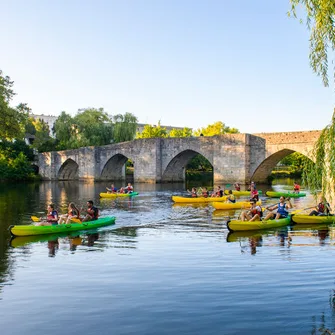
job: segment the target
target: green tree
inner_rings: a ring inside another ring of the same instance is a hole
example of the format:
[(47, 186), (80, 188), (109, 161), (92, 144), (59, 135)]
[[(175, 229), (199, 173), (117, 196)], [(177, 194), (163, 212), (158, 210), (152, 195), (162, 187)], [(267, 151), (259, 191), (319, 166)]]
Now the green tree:
[(168, 135), (170, 137), (191, 137), (192, 135), (192, 129), (190, 128), (186, 128), (186, 127), (182, 129), (177, 129), (175, 128), (171, 129), (171, 130)]
[(39, 152), (52, 151), (56, 149), (55, 146), (55, 142), (53, 138), (50, 135), (49, 125), (43, 120), (41, 119), (36, 119), (33, 121), (33, 125), (35, 129), (35, 138), (33, 143), (33, 147), (37, 149)]
[(14, 83), (8, 76), (4, 76), (2, 71), (0, 69), (0, 113), (1, 117), (0, 128), (0, 139), (6, 139), (23, 138), (24, 134), (24, 126), (26, 121), (28, 117), (28, 113), (29, 109), (25, 104), (20, 104), (15, 108), (11, 107), (9, 104), (15, 94), (12, 88)]
[[(329, 75), (328, 66), (329, 62), (328, 57), (328, 53), (334, 56), (335, 44), (335, 4), (334, 0), (290, 0), (291, 4), (291, 8), (288, 15), (297, 18), (297, 8), (301, 6), (306, 14), (306, 21), (307, 27), (310, 31), (310, 55), (309, 53), (310, 64), (314, 72), (321, 77), (325, 86), (329, 86), (328, 73)], [(332, 72), (333, 79), (335, 79), (334, 72), (334, 67)], [(300, 19), (300, 23), (304, 21)]]
[(31, 117), (30, 116), (27, 120), (27, 121), (25, 125), (25, 133), (32, 134), (30, 135), (35, 135), (36, 133), (36, 129), (34, 125), (34, 121), (35, 119)]
[(194, 131), (194, 135), (196, 136), (200, 136), (201, 134), (204, 136), (211, 136), (220, 135), (228, 133), (236, 133), (240, 132), (235, 128), (231, 128), (225, 125), (223, 122), (219, 121), (212, 124), (211, 124), (204, 128), (200, 128)]
[(56, 120), (54, 124), (53, 130), (56, 138), (57, 144), (57, 148), (58, 150), (62, 150), (76, 148), (76, 133), (77, 131), (76, 126), (72, 117), (64, 111), (63, 111), (59, 117)]
[(140, 139), (147, 138), (165, 138), (169, 136), (165, 127), (161, 127), (161, 126), (159, 121), (157, 126), (153, 125), (145, 125), (143, 130), (142, 133), (137, 132), (136, 137), (136, 138)]
[(120, 114), (113, 116), (114, 125), (113, 130), (113, 139), (114, 143), (122, 142), (126, 141), (130, 141), (134, 139), (136, 134), (137, 123), (138, 123), (137, 117), (130, 113), (125, 113), (124, 115)]

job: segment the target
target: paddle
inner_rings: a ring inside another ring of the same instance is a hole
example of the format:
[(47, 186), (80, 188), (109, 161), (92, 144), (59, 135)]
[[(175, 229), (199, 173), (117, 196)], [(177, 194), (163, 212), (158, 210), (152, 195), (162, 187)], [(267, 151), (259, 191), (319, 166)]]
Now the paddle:
[(302, 212), (302, 211), (315, 208), (317, 206), (312, 206), (314, 207), (310, 207), (301, 209), (294, 210), (290, 213), (292, 214), (296, 214)]

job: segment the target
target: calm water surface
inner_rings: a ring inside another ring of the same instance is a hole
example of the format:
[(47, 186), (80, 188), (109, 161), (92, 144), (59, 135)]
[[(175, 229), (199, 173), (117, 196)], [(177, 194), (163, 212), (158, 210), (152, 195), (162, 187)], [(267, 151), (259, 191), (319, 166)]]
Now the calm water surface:
[[(229, 211), (214, 211), (211, 206), (173, 206), (171, 195), (185, 193), (183, 185), (134, 185), (140, 195), (131, 199), (103, 200), (98, 197), (106, 185), (71, 182), (46, 183), (36, 184), (0, 185), (0, 324), (1, 334), (163, 334), (328, 334), (335, 330), (335, 307), (334, 228), (325, 226), (310, 227), (298, 226), (259, 233), (228, 233), (226, 222), (228, 216), (233, 217), (239, 212)], [(74, 201), (81, 206), (92, 198), (101, 210), (102, 216), (116, 215), (116, 225), (76, 236), (21, 238), (10, 239), (8, 228), (11, 224), (28, 224), (31, 215), (42, 215), (48, 202), (53, 202), (64, 212), (69, 201)], [(312, 197), (293, 200), (297, 208), (310, 207), (314, 202)], [(264, 199), (268, 205), (277, 201)]]

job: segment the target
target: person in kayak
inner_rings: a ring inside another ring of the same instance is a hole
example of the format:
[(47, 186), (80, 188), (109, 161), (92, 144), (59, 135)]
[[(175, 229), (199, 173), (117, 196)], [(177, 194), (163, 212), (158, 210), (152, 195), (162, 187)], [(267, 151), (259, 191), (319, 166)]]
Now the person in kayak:
[(117, 193), (117, 188), (113, 185), (115, 184), (111, 184), (111, 188), (106, 187), (107, 193)]
[(212, 193), (212, 197), (223, 197), (224, 193), (224, 192), (221, 188), (221, 186), (217, 186), (217, 190), (216, 191)]
[[(275, 219), (286, 218), (288, 215), (289, 214), (287, 210), (293, 208), (293, 207), (290, 201), (290, 198), (285, 199), (285, 197), (281, 196), (279, 200), (280, 200), (279, 203), (273, 206), (268, 207), (267, 209), (271, 211), (265, 216), (264, 221), (271, 219)], [(276, 213), (272, 212), (276, 209), (277, 209), (277, 212)]]
[(42, 221), (36, 224), (38, 226), (44, 226), (57, 225), (58, 223), (59, 218), (58, 217), (58, 213), (55, 209), (55, 205), (53, 204), (49, 204), (47, 208), (47, 214), (46, 219), (40, 218), (41, 220)]
[(239, 183), (235, 183), (234, 186), (234, 187), (236, 191), (240, 191), (241, 189), (241, 187)]
[(209, 192), (206, 187), (203, 187), (202, 190), (202, 194), (201, 192), (202, 197), (208, 198), (209, 196)]
[(67, 223), (67, 224), (71, 222), (71, 219), (75, 218), (79, 219), (80, 217), (79, 218), (80, 213), (78, 208), (77, 208), (73, 202), (70, 202), (68, 208), (68, 213), (66, 214), (61, 215), (59, 219), (58, 224)]
[(194, 186), (191, 190), (190, 192), (187, 188), (187, 192), (191, 194), (191, 197), (197, 197), (198, 195), (197, 194), (197, 190)]
[(251, 185), (250, 193), (251, 199), (256, 199), (254, 200), (259, 201), (259, 194), (255, 186), (253, 185)]
[(86, 212), (87, 214), (83, 220), (82, 221), (82, 222), (93, 221), (98, 219), (99, 215), (99, 209), (93, 205), (93, 201), (92, 200), (88, 200), (90, 201), (87, 201), (87, 208)]
[(330, 215), (331, 208), (329, 203), (326, 200), (324, 196), (321, 196), (320, 199), (320, 201), (313, 211), (308, 215), (311, 216), (323, 216)]
[(230, 203), (236, 203), (236, 198), (233, 194), (232, 190), (229, 190), (229, 194), (227, 198), (227, 202)]
[(125, 194), (126, 193), (132, 193), (133, 191), (133, 185), (132, 187), (131, 183), (128, 183), (126, 187), (124, 187)]
[(299, 194), (300, 192), (300, 188), (301, 188), (299, 184), (296, 182), (294, 182), (294, 186), (293, 193)]
[(241, 214), (240, 220), (243, 221), (251, 221), (249, 222), (256, 221), (260, 221), (262, 216), (262, 209), (261, 207), (257, 205), (257, 201), (255, 199), (251, 199), (250, 201), (250, 205), (251, 205), (250, 209), (243, 211)]

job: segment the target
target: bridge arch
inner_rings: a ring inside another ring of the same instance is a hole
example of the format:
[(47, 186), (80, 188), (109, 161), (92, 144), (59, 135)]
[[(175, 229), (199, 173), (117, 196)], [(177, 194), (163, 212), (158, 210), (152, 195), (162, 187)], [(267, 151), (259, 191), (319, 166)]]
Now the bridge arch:
[[(283, 149), (278, 151), (274, 153), (269, 156), (264, 160), (261, 163), (256, 169), (253, 174), (251, 178), (253, 181), (261, 183), (267, 182), (268, 176), (272, 174), (271, 173), (276, 165), (284, 158), (289, 155), (297, 151), (290, 149), (286, 148), (288, 149)], [(307, 155), (302, 153), (306, 158), (311, 159)]]
[(61, 166), (58, 173), (58, 180), (75, 180), (79, 179), (79, 165), (72, 159), (70, 158), (66, 160)]
[(173, 158), (171, 159), (162, 175), (162, 182), (184, 182), (185, 180), (185, 175), (186, 167), (191, 160), (193, 158), (198, 155), (202, 156), (206, 159), (212, 164), (213, 163), (209, 161), (207, 157), (203, 156), (202, 154), (198, 152), (193, 150), (188, 149), (179, 153)]
[(126, 162), (128, 161), (128, 157), (122, 154), (115, 154), (106, 162), (102, 170), (100, 178), (104, 180), (111, 180), (115, 181), (118, 180), (122, 181), (126, 180)]

